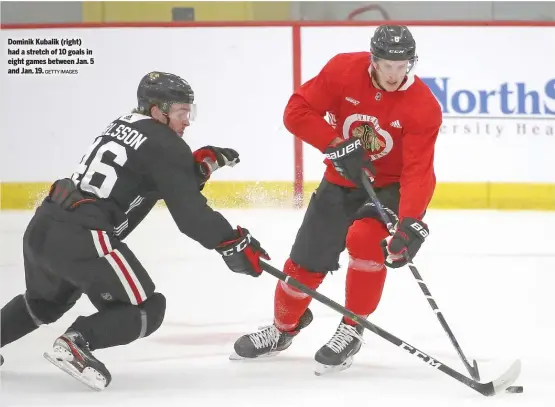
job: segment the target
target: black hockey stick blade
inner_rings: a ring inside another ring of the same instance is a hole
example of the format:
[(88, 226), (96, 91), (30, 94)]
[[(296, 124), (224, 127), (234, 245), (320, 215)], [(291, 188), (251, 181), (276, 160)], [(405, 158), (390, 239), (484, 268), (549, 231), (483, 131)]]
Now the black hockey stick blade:
[(478, 381), (480, 380), (480, 376), (477, 363), (476, 360), (472, 360), (473, 364), (471, 369), (469, 369), (470, 375), (471, 373), (472, 378)]
[(455, 346), (462, 360), (462, 361), (472, 378), (477, 381), (480, 381), (480, 376), (476, 360), (472, 360), (473, 365), (470, 365), (462, 353), (462, 351), (458, 345), (459, 344), (455, 342)]
[(520, 360), (516, 360), (508, 370), (497, 379), (487, 383), (481, 383), (470, 378), (449, 367), (438, 360), (421, 351), (365, 319), (360, 317), (326, 296), (308, 287), (282, 272), (264, 261), (259, 261), (263, 270), (280, 280), (313, 298), (344, 316), (349, 318), (370, 331), (391, 343), (413, 355), (428, 365), (439, 370), (463, 384), (475, 390), (485, 396), (493, 396), (503, 392), (516, 381), (520, 374), (521, 368), (521, 364)]

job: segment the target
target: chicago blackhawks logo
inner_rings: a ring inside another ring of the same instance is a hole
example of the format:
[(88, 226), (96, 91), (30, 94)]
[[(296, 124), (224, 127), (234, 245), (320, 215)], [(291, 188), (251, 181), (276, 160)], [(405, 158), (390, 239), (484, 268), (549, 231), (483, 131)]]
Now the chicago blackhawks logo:
[(364, 124), (355, 128), (352, 133), (354, 137), (361, 139), (362, 145), (365, 149), (371, 152), (375, 152), (380, 150), (381, 148), (385, 148), (386, 144), (376, 135), (373, 128), (368, 124)]
[[(389, 132), (381, 128), (376, 117), (362, 114), (354, 114), (347, 117), (343, 125), (343, 138), (348, 139), (352, 133), (352, 136), (360, 139), (364, 148), (371, 154), (370, 156), (372, 160), (378, 159), (388, 154), (393, 147), (393, 140)], [(351, 129), (356, 123), (357, 125), (351, 131)]]

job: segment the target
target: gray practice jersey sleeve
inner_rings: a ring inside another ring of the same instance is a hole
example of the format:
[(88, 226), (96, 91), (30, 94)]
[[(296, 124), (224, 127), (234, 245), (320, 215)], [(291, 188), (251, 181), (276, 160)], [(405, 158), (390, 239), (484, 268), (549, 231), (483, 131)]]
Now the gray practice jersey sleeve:
[(199, 190), (199, 183), (194, 160), (190, 147), (168, 129), (168, 134), (159, 136), (156, 140), (152, 140), (153, 144), (143, 150), (148, 154), (144, 156), (145, 166), (160, 196), (165, 202), (171, 215), (180, 231), (206, 248), (211, 249), (233, 236), (233, 228), (223, 215), (208, 206), (207, 200)]

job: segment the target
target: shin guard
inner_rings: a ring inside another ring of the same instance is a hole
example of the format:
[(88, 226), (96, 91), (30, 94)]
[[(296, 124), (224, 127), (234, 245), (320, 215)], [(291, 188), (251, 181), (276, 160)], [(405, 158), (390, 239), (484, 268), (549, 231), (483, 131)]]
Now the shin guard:
[[(311, 297), (282, 281), (279, 281), (276, 286), (274, 302), (274, 322), (277, 328), (282, 331), (290, 331), (295, 329), (299, 323), (299, 320), (308, 307), (311, 301)], [(311, 272), (296, 264), (289, 258), (284, 265), (284, 273), (312, 289), (317, 289), (324, 279), (326, 274), (322, 273)]]
[[(354, 223), (347, 236), (346, 246), (350, 256), (346, 282), (346, 308), (358, 315), (366, 317), (375, 311), (381, 299), (387, 271), (384, 262), (384, 256), (380, 244), (383, 239), (388, 236), (388, 232), (381, 222), (374, 219), (363, 219)], [(343, 318), (347, 324), (356, 325), (351, 319)]]

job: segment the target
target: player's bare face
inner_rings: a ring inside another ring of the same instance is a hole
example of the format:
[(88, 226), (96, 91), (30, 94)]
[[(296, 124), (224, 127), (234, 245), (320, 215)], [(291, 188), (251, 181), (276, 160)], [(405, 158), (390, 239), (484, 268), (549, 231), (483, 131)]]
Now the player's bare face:
[(176, 132), (179, 137), (182, 137), (186, 128), (190, 126), (191, 122), (194, 118), (195, 106), (191, 104), (173, 104), (170, 109), (168, 115), (169, 121), (168, 125), (172, 130)]
[(409, 61), (395, 61), (379, 60), (373, 63), (375, 75), (375, 79), (382, 88), (387, 91), (393, 91), (397, 90), (406, 76)]

